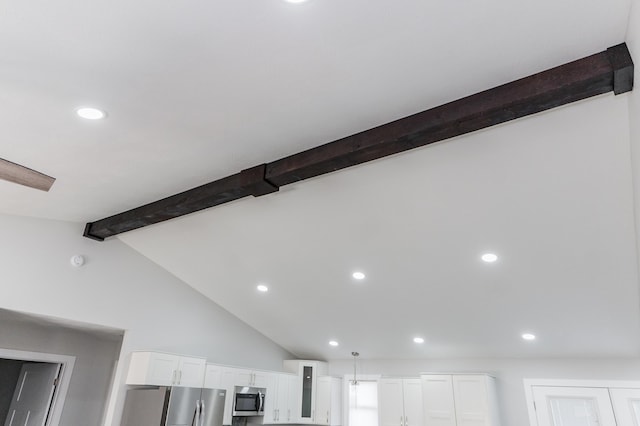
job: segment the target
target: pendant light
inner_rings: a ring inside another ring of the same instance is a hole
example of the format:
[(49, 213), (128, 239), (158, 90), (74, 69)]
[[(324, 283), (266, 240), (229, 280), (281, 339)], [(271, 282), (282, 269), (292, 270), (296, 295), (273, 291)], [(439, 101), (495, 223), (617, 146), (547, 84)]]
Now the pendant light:
[(351, 355), (353, 356), (354, 368), (353, 366), (354, 370), (353, 379), (351, 383), (353, 386), (357, 386), (358, 384), (356, 373), (356, 361), (358, 356), (359, 358), (359, 353), (357, 352), (352, 352)]

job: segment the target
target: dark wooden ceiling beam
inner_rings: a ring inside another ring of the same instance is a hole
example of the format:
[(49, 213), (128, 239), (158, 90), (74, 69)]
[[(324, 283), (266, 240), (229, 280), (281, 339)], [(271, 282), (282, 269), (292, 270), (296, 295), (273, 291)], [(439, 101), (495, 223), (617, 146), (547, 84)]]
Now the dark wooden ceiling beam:
[(598, 95), (610, 92), (617, 94), (628, 92), (633, 89), (633, 63), (627, 47), (624, 43), (607, 50), (567, 64), (488, 90), (452, 102), (408, 117), (289, 156), (265, 165), (257, 166), (239, 173), (129, 211), (87, 224), (84, 235), (97, 240), (249, 196), (260, 196), (276, 191), (282, 186), (465, 134)]

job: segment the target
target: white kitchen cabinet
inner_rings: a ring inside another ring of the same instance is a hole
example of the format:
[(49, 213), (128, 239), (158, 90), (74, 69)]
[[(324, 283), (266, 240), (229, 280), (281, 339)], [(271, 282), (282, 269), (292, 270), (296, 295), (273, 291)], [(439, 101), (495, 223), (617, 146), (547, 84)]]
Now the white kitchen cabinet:
[(288, 424), (292, 423), (292, 412), (297, 402), (295, 391), (298, 383), (296, 375), (284, 373), (278, 373), (271, 375), (269, 384), (267, 388), (267, 394), (265, 404), (265, 413), (263, 421), (264, 424)]
[(455, 413), (455, 409), (453, 389), (453, 379), (451, 375), (431, 375), (427, 376), (422, 376), (423, 403), (425, 426), (457, 426)]
[(619, 426), (640, 426), (640, 389), (626, 389), (609, 389), (610, 396), (613, 406), (616, 419)]
[(318, 425), (333, 426), (338, 426), (342, 425), (342, 380), (338, 378), (325, 376), (317, 378), (316, 401), (316, 412), (314, 424)]
[[(225, 367), (220, 365), (206, 363), (204, 384), (203, 387), (209, 389), (224, 389), (222, 382), (222, 375)], [(229, 398), (229, 396), (226, 397)]]
[(203, 387), (206, 361), (204, 358), (187, 357), (178, 355), (155, 352), (132, 352), (126, 383), (130, 385), (146, 385), (169, 386), (192, 387)]
[(495, 381), (492, 377), (481, 374), (473, 374), (469, 375), (421, 375), (423, 394), (424, 420), (424, 426), (500, 426), (495, 388)]
[(420, 379), (383, 378), (379, 380), (378, 396), (379, 418), (379, 422), (380, 426), (423, 426), (422, 384)]
[(297, 403), (292, 416), (294, 423), (301, 424), (314, 424), (315, 420), (317, 377), (327, 374), (327, 366), (326, 362), (302, 360), (285, 360), (283, 364), (286, 371), (299, 375), (297, 395), (296, 397)]
[(261, 388), (265, 388), (268, 386), (269, 378), (269, 373), (263, 371), (259, 371), (240, 369), (236, 369), (236, 386), (245, 386)]

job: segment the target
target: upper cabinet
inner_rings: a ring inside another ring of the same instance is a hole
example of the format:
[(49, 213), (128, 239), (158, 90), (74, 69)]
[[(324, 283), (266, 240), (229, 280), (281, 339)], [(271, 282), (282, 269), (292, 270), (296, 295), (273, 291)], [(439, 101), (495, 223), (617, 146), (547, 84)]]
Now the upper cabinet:
[(380, 426), (423, 426), (422, 390), (420, 379), (384, 378), (379, 380), (378, 398), (379, 414), (379, 422)]
[(498, 414), (495, 387), (495, 380), (490, 376), (479, 374), (473, 375), (421, 375), (423, 396), (424, 426), (499, 426), (500, 422)]
[(316, 406), (315, 425), (338, 426), (342, 425), (342, 380), (338, 378), (324, 376), (317, 379), (316, 398)]
[(275, 373), (270, 378), (270, 382), (267, 387), (268, 391), (265, 403), (265, 412), (263, 422), (265, 424), (289, 424), (293, 423), (293, 414), (297, 403), (297, 399), (295, 391), (298, 389), (298, 376), (293, 374), (281, 373)]
[(294, 423), (307, 424), (314, 424), (315, 420), (317, 381), (318, 376), (327, 375), (327, 363), (318, 361), (292, 360), (286, 360), (283, 364), (285, 370), (298, 375), (300, 379), (297, 394), (297, 402), (294, 412), (293, 418)]
[(204, 358), (186, 357), (177, 355), (154, 352), (133, 352), (131, 356), (131, 360), (127, 377), (126, 384), (133, 385), (146, 385), (169, 386), (192, 387), (202, 387), (204, 383), (204, 377), (206, 360)]

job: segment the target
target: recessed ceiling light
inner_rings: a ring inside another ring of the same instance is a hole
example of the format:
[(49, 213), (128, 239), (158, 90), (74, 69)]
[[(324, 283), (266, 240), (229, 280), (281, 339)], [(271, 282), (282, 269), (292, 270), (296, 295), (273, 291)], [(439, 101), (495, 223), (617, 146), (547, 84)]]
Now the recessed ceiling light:
[(364, 273), (360, 272), (354, 272), (352, 275), (354, 279), (358, 280), (362, 280), (366, 277)]
[(339, 343), (337, 341), (333, 340), (329, 342), (329, 345), (335, 347), (339, 346)]
[(498, 256), (496, 254), (490, 253), (486, 253), (482, 255), (481, 258), (484, 262), (491, 263), (495, 262), (498, 260)]
[(103, 111), (95, 108), (87, 107), (83, 107), (76, 110), (77, 115), (83, 118), (91, 120), (97, 120), (102, 119), (106, 117), (106, 113)]
[(303, 3), (307, 1), (308, 0), (284, 0), (289, 3), (295, 3), (293, 4), (299, 3)]
[(261, 292), (267, 292), (269, 290), (267, 286), (262, 284), (261, 284), (257, 286), (257, 290)]
[(416, 337), (413, 339), (414, 343), (420, 344), (424, 343), (425, 339), (420, 337)]
[(536, 336), (534, 334), (528, 333), (526, 333), (522, 335), (523, 340), (532, 341), (536, 339)]

